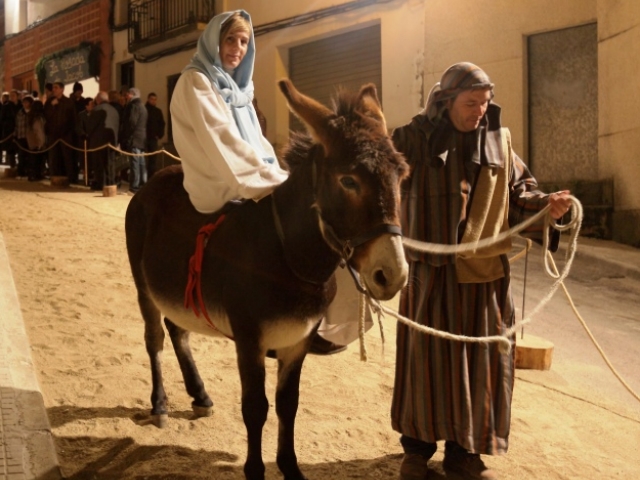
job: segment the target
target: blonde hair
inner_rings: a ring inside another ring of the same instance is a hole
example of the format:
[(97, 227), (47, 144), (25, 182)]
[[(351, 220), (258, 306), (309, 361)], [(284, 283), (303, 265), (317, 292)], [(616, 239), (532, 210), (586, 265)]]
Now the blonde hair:
[(236, 12), (228, 18), (222, 26), (220, 33), (219, 44), (222, 44), (226, 36), (230, 33), (238, 31), (242, 31), (250, 35), (252, 31), (251, 25), (247, 19), (242, 16), (240, 12)]

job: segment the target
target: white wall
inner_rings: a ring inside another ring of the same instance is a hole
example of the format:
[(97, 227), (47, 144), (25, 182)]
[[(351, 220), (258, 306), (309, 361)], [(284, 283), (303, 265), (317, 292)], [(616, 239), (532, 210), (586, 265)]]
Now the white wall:
[(637, 185), (640, 180), (640, 98), (640, 88), (640, 32), (637, 25), (640, 14), (640, 2), (632, 1), (623, 2), (607, 0), (600, 0), (598, 4), (599, 18), (598, 30), (599, 42), (599, 101), (600, 123), (599, 153), (602, 160), (600, 167), (601, 177), (614, 177), (614, 186), (616, 210), (640, 209), (640, 190)]
[(526, 160), (525, 138), (527, 109), (526, 68), (527, 63), (525, 49), (527, 35), (585, 24), (596, 21), (596, 0), (476, 0), (472, 1), (428, 0), (426, 4), (425, 69), (425, 91), (427, 92), (449, 66), (460, 61), (469, 61), (478, 65), (487, 72), (495, 84), (495, 101), (503, 107), (503, 123), (511, 130), (515, 150)]
[(46, 19), (54, 14), (80, 2), (79, 0), (31, 0), (28, 2), (27, 17), (28, 24), (31, 24), (37, 21)]

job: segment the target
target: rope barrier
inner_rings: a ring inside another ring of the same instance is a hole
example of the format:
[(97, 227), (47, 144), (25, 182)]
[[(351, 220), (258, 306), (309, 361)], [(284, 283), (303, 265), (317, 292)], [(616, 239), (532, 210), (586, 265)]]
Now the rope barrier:
[[(84, 148), (80, 148), (74, 145), (72, 145), (62, 139), (58, 139), (46, 148), (34, 151), (20, 145), (14, 138), (13, 143), (21, 150), (33, 154), (40, 154), (49, 151), (59, 143), (63, 144), (69, 148), (76, 151), (87, 153), (97, 152), (106, 148), (110, 148), (119, 153), (126, 156), (153, 156), (159, 154), (163, 154), (177, 161), (181, 161), (181, 158), (171, 153), (163, 148), (159, 150), (152, 152), (131, 153), (123, 150), (118, 147), (108, 143), (99, 147), (93, 148), (86, 148), (86, 139)], [(0, 144), (5, 142), (14, 137), (13, 133), (0, 141)]]

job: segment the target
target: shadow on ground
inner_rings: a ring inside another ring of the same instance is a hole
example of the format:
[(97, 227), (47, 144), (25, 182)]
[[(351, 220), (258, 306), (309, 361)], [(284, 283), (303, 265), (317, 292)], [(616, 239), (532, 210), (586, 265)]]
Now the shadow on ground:
[[(197, 480), (204, 479), (227, 480), (245, 480), (242, 465), (244, 459), (223, 451), (207, 451), (171, 446), (148, 446), (136, 444), (131, 438), (117, 439), (112, 438), (102, 439), (91, 437), (73, 437), (56, 439), (60, 457), (81, 451), (86, 452), (94, 449), (102, 453), (98, 457), (90, 459), (80, 470), (73, 472), (65, 471), (62, 460), (64, 478), (70, 480)], [(394, 454), (374, 459), (362, 460), (341, 461), (308, 465), (301, 463), (300, 468), (309, 480), (345, 480), (349, 479), (384, 480), (397, 480), (402, 455)], [(274, 480), (283, 478), (274, 463), (266, 463), (266, 480)], [(446, 476), (430, 470), (429, 480), (444, 480)]]
[[(131, 438), (100, 438), (87, 436), (71, 437), (54, 437), (57, 451), (64, 478), (68, 480), (197, 480), (204, 479), (227, 480), (244, 480), (243, 459), (229, 452), (187, 448), (170, 445), (139, 445)], [(300, 463), (300, 468), (309, 480), (346, 480), (350, 479), (383, 480), (397, 480), (402, 454), (394, 454), (372, 459), (328, 462), (312, 464)], [(110, 408), (83, 408), (62, 406), (48, 409), (51, 425), (55, 428), (70, 422), (101, 418), (128, 418), (137, 423), (141, 419), (147, 417), (148, 410), (120, 407)], [(266, 480), (274, 480), (283, 478), (274, 462), (266, 463)], [(170, 413), (170, 417), (191, 418), (192, 411)], [(447, 478), (439, 472), (431, 470), (429, 480), (442, 480)], [(70, 471), (69, 465), (74, 465), (74, 471)], [(237, 434), (244, 435), (244, 431)]]

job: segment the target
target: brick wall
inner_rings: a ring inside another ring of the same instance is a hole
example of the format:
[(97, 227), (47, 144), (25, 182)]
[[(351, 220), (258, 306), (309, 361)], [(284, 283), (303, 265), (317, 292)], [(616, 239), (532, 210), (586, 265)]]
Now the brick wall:
[(20, 84), (24, 74), (34, 70), (36, 64), (41, 57), (68, 48), (78, 46), (82, 41), (95, 42), (100, 42), (103, 54), (101, 64), (100, 87), (102, 91), (111, 89), (110, 72), (110, 62), (112, 47), (112, 36), (109, 27), (109, 0), (96, 0), (89, 3), (85, 3), (70, 11), (61, 15), (54, 16), (38, 26), (19, 33), (5, 41), (5, 64), (4, 68), (5, 88), (22, 88)]

